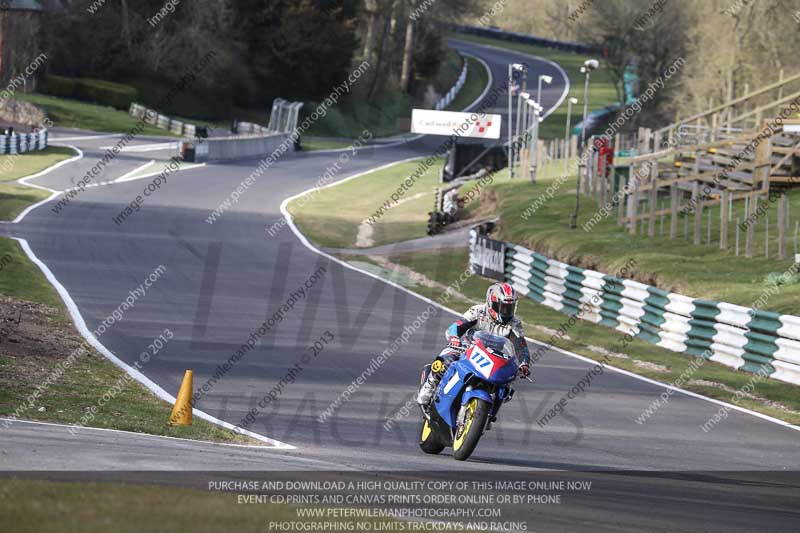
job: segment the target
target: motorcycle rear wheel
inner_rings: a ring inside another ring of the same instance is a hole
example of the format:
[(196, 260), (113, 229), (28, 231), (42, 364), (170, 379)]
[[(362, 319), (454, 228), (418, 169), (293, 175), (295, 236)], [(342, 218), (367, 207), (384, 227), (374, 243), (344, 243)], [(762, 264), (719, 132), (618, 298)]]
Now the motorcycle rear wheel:
[(419, 444), (424, 453), (431, 454), (439, 454), (446, 447), (441, 444), (438, 438), (430, 426), (427, 420), (424, 417), (422, 418), (421, 435)]
[(453, 444), (453, 456), (456, 460), (463, 461), (470, 457), (477, 445), (479, 440), (482, 435), (487, 422), (491, 407), (489, 403), (478, 398), (471, 398), (465, 406), (466, 412), (463, 423), (457, 427), (456, 435)]

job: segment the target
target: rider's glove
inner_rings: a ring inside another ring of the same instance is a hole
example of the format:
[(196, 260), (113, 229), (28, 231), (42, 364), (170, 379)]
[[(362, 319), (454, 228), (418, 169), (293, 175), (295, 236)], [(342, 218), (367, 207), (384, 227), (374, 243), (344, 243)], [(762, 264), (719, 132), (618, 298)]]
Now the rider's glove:
[(530, 374), (530, 369), (529, 364), (525, 363), (520, 366), (518, 371), (521, 376), (525, 378), (529, 378)]
[(459, 348), (462, 347), (461, 340), (459, 336), (454, 335), (449, 338), (449, 342), (450, 346)]

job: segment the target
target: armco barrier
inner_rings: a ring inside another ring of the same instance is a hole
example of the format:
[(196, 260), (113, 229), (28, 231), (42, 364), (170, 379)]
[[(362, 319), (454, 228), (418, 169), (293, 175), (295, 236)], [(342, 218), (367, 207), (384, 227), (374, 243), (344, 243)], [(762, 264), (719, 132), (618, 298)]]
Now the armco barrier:
[(48, 145), (48, 131), (45, 129), (35, 133), (25, 134), (0, 135), (0, 155), (9, 155), (19, 154), (27, 152), (44, 150)]
[(542, 38), (522, 33), (504, 31), (499, 29), (455, 24), (449, 25), (453, 31), (513, 42), (516, 42), (584, 54), (601, 54), (603, 51), (599, 48), (578, 43), (565, 42)]
[(245, 122), (238, 121), (236, 125), (236, 133), (240, 135), (267, 135), (275, 132), (270, 131), (269, 128), (260, 125), (255, 123)]
[(145, 124), (151, 125), (161, 129), (167, 130), (177, 135), (181, 135), (187, 137), (195, 137), (196, 133), (196, 127), (195, 125), (172, 119), (164, 115), (160, 114), (156, 111), (135, 103), (132, 103), (129, 110), (129, 115), (143, 120)]
[(519, 293), (541, 304), (566, 314), (609, 327), (667, 349), (709, 359), (733, 368), (800, 385), (800, 317), (772, 313), (731, 304), (692, 298), (633, 281), (562, 263), (517, 245), (495, 241), (473, 229), (470, 240), (470, 261), (473, 272), (495, 271), (499, 265), (493, 256), (500, 248), (505, 251), (505, 280), (512, 284)]
[(276, 157), (286, 152), (294, 151), (294, 142), (290, 139), (291, 135), (285, 133), (260, 136), (241, 136), (198, 139), (185, 143), (185, 148), (188, 148), (187, 153), (194, 153), (193, 157), (187, 155), (187, 159), (196, 162), (208, 162), (267, 157), (275, 153)]
[(442, 110), (448, 107), (455, 99), (465, 84), (468, 74), (468, 61), (462, 55), (463, 65), (459, 77), (454, 85), (447, 94), (438, 101), (435, 107), (436, 110)]

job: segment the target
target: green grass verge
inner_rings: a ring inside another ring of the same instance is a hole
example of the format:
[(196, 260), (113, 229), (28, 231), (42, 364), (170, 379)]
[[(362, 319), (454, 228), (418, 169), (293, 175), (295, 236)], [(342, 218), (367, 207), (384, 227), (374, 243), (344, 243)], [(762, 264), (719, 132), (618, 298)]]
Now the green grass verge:
[[(0, 415), (12, 415), (17, 412), (20, 418), (73, 424), (80, 423), (88, 409), (96, 408), (96, 415), (84, 425), (154, 434), (226, 442), (255, 442), (247, 438), (196, 418), (192, 426), (168, 427), (171, 407), (136, 382), (126, 378), (124, 373), (101, 355), (89, 349), (89, 355), (82, 356), (48, 387), (44, 387), (34, 404), (28, 404), (28, 397), (51, 377), (59, 364), (84, 342), (74, 329), (56, 292), (36, 266), (28, 260), (18, 243), (6, 238), (0, 238), (0, 257), (4, 258), (0, 272), (0, 294), (17, 299), (13, 309), (22, 309), (22, 328), (34, 323), (37, 327), (26, 332), (24, 340), (0, 351)], [(101, 406), (98, 402), (113, 388), (119, 388), (119, 392)]]
[[(568, 229), (569, 216), (574, 206), (574, 191), (572, 178), (528, 220), (521, 218), (524, 211), (539, 197), (547, 194), (548, 189), (563, 172), (563, 164), (551, 163), (543, 168), (537, 185), (521, 180), (510, 180), (506, 172), (499, 173), (480, 199), (468, 205), (468, 217), (486, 210), (501, 216), (500, 238), (527, 245), (553, 258), (605, 272), (616, 272), (633, 257), (637, 260), (636, 279), (687, 295), (750, 305), (768, 288), (764, 280), (769, 273), (784, 270), (785, 265), (761, 259), (734, 258), (711, 246), (689, 246), (685, 241), (656, 238), (632, 237), (617, 227), (613, 218), (605, 219), (590, 232)], [(374, 212), (419, 162), (411, 162), (374, 173), (325, 190), (307, 203), (290, 208), (301, 231), (322, 246), (352, 247), (359, 222)], [(621, 346), (621, 333), (594, 324), (581, 323), (570, 332), (573, 341), (565, 341), (559, 347), (598, 359), (603, 356), (586, 348), (596, 346), (628, 354), (631, 359), (614, 359), (613, 365), (666, 382), (674, 381), (690, 364), (691, 358), (637, 340), (627, 346)], [(426, 214), (431, 200), (429, 196), (401, 204), (382, 217), (375, 226), (376, 244), (385, 244), (422, 236), (425, 231)], [(450, 257), (453, 251), (440, 254), (414, 254), (391, 259), (446, 285), (454, 280), (435, 277), (437, 273), (461, 272), (466, 266), (466, 252), (458, 252), (458, 257)], [(692, 379), (705, 379), (736, 389), (747, 383), (751, 375), (709, 362)], [(758, 385), (758, 395), (781, 403), (795, 410), (800, 410), (800, 400), (793, 385), (769, 381)], [(566, 316), (527, 300), (520, 308), (526, 323), (558, 329)], [(800, 284), (789, 285), (768, 300), (764, 308), (784, 312), (797, 311)], [(796, 423), (800, 418), (779, 409), (764, 406), (761, 402), (746, 399), (739, 402), (743, 406)], [(732, 394), (710, 386), (690, 385), (688, 389), (729, 402)], [(463, 292), (477, 300), (481, 299), (489, 281), (473, 278)], [(582, 198), (584, 223), (600, 207), (590, 199)], [(412, 190), (413, 195), (436, 185), (436, 177), (431, 175), (428, 182), (421, 180)], [(636, 364), (633, 359), (668, 366), (667, 372), (649, 370)], [(415, 291), (432, 298), (438, 296), (435, 289), (412, 287)], [(337, 208), (345, 201), (356, 204), (347, 210)], [(447, 261), (447, 267), (435, 269), (436, 261)]]
[[(627, 355), (628, 359), (612, 357), (610, 364), (665, 383), (673, 383), (688, 369), (693, 357), (669, 351), (637, 339), (625, 344), (623, 334), (612, 329), (579, 320), (567, 333), (570, 338), (559, 341), (555, 346), (596, 360), (602, 360), (604, 355), (588, 347), (600, 347)], [(796, 424), (800, 424), (800, 397), (797, 386), (773, 380), (763, 380), (758, 383), (753, 394), (782, 404), (795, 413), (770, 406), (753, 399), (744, 399), (733, 403), (734, 394), (714, 386), (694, 383), (683, 384), (682, 388), (728, 402)], [(454, 274), (468, 268), (468, 254), (466, 248), (461, 250), (404, 254), (389, 257), (393, 262), (407, 267), (445, 285), (452, 284)], [(526, 326), (528, 335), (546, 343), (551, 335), (534, 328), (540, 325), (555, 331), (568, 322), (568, 316), (524, 298), (518, 306), (518, 315)], [(754, 375), (735, 370), (714, 362), (708, 361), (691, 375), (691, 380), (713, 382), (737, 391), (749, 383)], [(477, 301), (482, 301), (487, 287), (492, 281), (474, 275), (458, 289), (467, 296)], [(421, 290), (417, 287), (408, 288), (434, 299), (442, 293), (433, 289)], [(641, 361), (666, 367), (665, 371), (654, 370), (641, 365)], [(641, 406), (644, 411), (649, 405), (649, 401)], [(667, 404), (661, 409), (670, 409)]]
[[(418, 169), (423, 159), (393, 166), (380, 172), (374, 172), (327, 189), (307, 200), (300, 198), (289, 204), (288, 208), (302, 232), (317, 243), (323, 246), (342, 248), (351, 248), (355, 246), (359, 225), (371, 216), (386, 202), (391, 200), (391, 195), (403, 182)], [(423, 236), (427, 227), (428, 213), (433, 207), (433, 191), (438, 183), (438, 173), (442, 162), (439, 160), (402, 195), (403, 202), (389, 209), (374, 225), (374, 245), (385, 244)]]
[[(201, 420), (195, 420), (193, 426), (172, 428), (166, 424), (172, 408), (137, 383), (122, 379), (125, 374), (101, 355), (94, 353), (90, 356), (79, 358), (60, 379), (44, 390), (35, 405), (25, 409), (22, 418), (26, 418), (66, 423), (78, 423), (87, 411), (116, 384), (120, 383), (120, 392), (97, 412), (89, 426), (217, 441), (252, 442), (249, 438), (238, 435)], [(13, 356), (9, 349), (0, 351), (0, 414), (12, 415), (55, 369), (58, 364), (83, 342), (74, 330), (59, 296), (40, 271), (26, 256), (17, 242), (7, 238), (0, 238), (0, 294), (17, 300), (21, 307), (27, 302), (43, 305), (31, 312), (43, 312), (42, 346), (34, 346), (34, 353)], [(33, 174), (74, 155), (73, 150), (51, 147), (44, 151), (0, 158), (0, 168), (10, 168), (3, 174), (2, 182)], [(29, 205), (49, 196), (47, 192), (19, 185), (0, 183), (0, 219), (11, 220)], [(64, 344), (46, 344), (46, 339), (64, 339)]]
[[(730, 228), (731, 249), (725, 253), (719, 250), (719, 208), (711, 209), (713, 245), (694, 246), (683, 235), (685, 223), (679, 222), (679, 239), (669, 240), (669, 217), (664, 220), (664, 236), (660, 236), (661, 222), (657, 223), (657, 237), (632, 236), (616, 224), (616, 214), (604, 218), (588, 232), (581, 227), (599, 211), (600, 205), (590, 197), (581, 196), (581, 213), (577, 231), (569, 230), (568, 225), (575, 201), (574, 176), (558, 188), (556, 181), (564, 172), (563, 163), (553, 162), (543, 166), (537, 184), (518, 179), (509, 180), (507, 170), (497, 173), (480, 198), (467, 205), (467, 215), (473, 217), (482, 212), (500, 216), (499, 237), (528, 247), (548, 256), (571, 264), (604, 272), (614, 272), (634, 257), (638, 263), (633, 277), (639, 281), (688, 296), (726, 302), (751, 307), (760, 301), (764, 310), (800, 316), (800, 283), (782, 285), (778, 291), (773, 290), (767, 278), (786, 272), (791, 266), (792, 260), (779, 261), (774, 258), (777, 251), (777, 231), (773, 230), (770, 237), (771, 259), (764, 259), (766, 218), (759, 223), (754, 246), (759, 256), (750, 259), (735, 256), (735, 218), (743, 218), (743, 203), (735, 205), (734, 221)], [(418, 167), (419, 160), (372, 173), (324, 190), (305, 203), (295, 200), (289, 207), (301, 231), (323, 247), (354, 248), (359, 223), (375, 213), (408, 176)], [(438, 184), (439, 162), (402, 197), (407, 199), (421, 193), (427, 195), (406, 201), (387, 211), (374, 225), (374, 244), (379, 245), (422, 237), (426, 234), (428, 213), (432, 205), (433, 191)], [(800, 190), (789, 193), (792, 213), (800, 213)], [(540, 198), (548, 198), (554, 190), (552, 197), (525, 219), (526, 211)], [(777, 228), (777, 208), (774, 204), (768, 214), (771, 228)], [(707, 235), (705, 215), (702, 234), (704, 243)], [(347, 202), (348, 210), (339, 208)], [(693, 215), (688, 229), (692, 231)]]
[(418, 78), (425, 82), (431, 81), (436, 91), (441, 94), (446, 94), (455, 84), (460, 75), (463, 63), (461, 55), (456, 50), (448, 48), (446, 54), (444, 61), (440, 65), (437, 74), (430, 80), (423, 78)]
[(352, 145), (354, 141), (344, 140), (333, 138), (304, 137), (301, 142), (302, 150), (308, 152), (314, 151), (329, 150), (348, 148)]
[(49, 197), (51, 193), (42, 190), (34, 189), (20, 185), (13, 185), (4, 183), (0, 183), (0, 221), (12, 221), (23, 211), (29, 206), (33, 204)]
[[(43, 109), (56, 126), (111, 133), (127, 133), (137, 125), (140, 120), (133, 117), (126, 112), (111, 108), (78, 101), (39, 94), (18, 94), (14, 98), (30, 102)], [(143, 135), (164, 136), (176, 136), (168, 131), (146, 125), (142, 131)]]
[(39, 172), (57, 163), (75, 156), (76, 152), (70, 148), (51, 146), (43, 150), (14, 155), (0, 155), (0, 170), (2, 170), (2, 174), (0, 174), (0, 181), (4, 182), (13, 181)]
[[(788, 314), (800, 314), (800, 283), (783, 285), (777, 293), (769, 294), (770, 285), (765, 281), (769, 275), (786, 272), (792, 264), (791, 260), (780, 261), (774, 258), (777, 251), (777, 231), (773, 231), (771, 247), (772, 259), (764, 258), (765, 220), (759, 222), (755, 247), (760, 256), (749, 259), (734, 256), (735, 228), (731, 227), (731, 249), (725, 253), (719, 249), (719, 208), (711, 210), (713, 245), (691, 245), (694, 215), (689, 217), (689, 238), (684, 238), (684, 221), (678, 223), (679, 235), (674, 241), (669, 239), (669, 217), (664, 217), (664, 236), (661, 236), (661, 222), (657, 220), (656, 237), (632, 236), (616, 224), (616, 210), (588, 231), (582, 228), (602, 207), (588, 196), (581, 196), (581, 212), (577, 230), (569, 230), (568, 225), (575, 202), (574, 182), (572, 178), (526, 220), (524, 214), (537, 198), (546, 198), (556, 172), (552, 172), (536, 184), (499, 178), (489, 188), (494, 198), (501, 221), (499, 238), (524, 245), (545, 255), (568, 263), (604, 272), (614, 272), (630, 258), (637, 259), (635, 280), (688, 296), (732, 303), (750, 307), (760, 300), (765, 310)], [(793, 213), (800, 212), (800, 190), (790, 194)], [(777, 209), (774, 205), (770, 213), (772, 229), (777, 227)], [(739, 204), (735, 208), (738, 217), (743, 217), (743, 205)], [(705, 244), (707, 236), (705, 216), (702, 233)], [(551, 165), (551, 169), (558, 170), (560, 165)]]
[(49, 192), (20, 185), (12, 184), (8, 182), (37, 173), (59, 162), (73, 157), (76, 153), (71, 149), (59, 147), (48, 147), (46, 150), (15, 155), (6, 155), (0, 156), (0, 168), (2, 172), (0, 176), (0, 221), (12, 221), (27, 207), (50, 196)]
[[(573, 107), (571, 122), (573, 128), (582, 118), (584, 76), (580, 73), (580, 69), (585, 60), (590, 57), (580, 54), (519, 43), (514, 43), (485, 37), (456, 33), (451, 36), (457, 39), (480, 44), (490, 45), (537, 56), (553, 61), (561, 66), (568, 75), (571, 85), (571, 95), (579, 99), (579, 105)], [(602, 67), (592, 73), (589, 91), (589, 111), (597, 110), (619, 101), (610, 71)], [(566, 98), (561, 106), (555, 111), (541, 124), (539, 136), (543, 139), (563, 138), (566, 124), (568, 104)], [(529, 80), (529, 85), (534, 93), (537, 88), (537, 80)]]
[[(5, 524), (13, 524), (13, 531), (20, 533), (103, 533), (112, 531), (118, 533), (163, 532), (191, 531), (197, 533), (228, 531), (270, 531), (269, 522), (306, 523), (313, 519), (298, 518), (296, 507), (276, 504), (238, 504), (237, 494), (183, 488), (113, 483), (83, 483), (2, 479), (0, 483), (0, 498), (3, 502), (2, 518)], [(391, 519), (326, 518), (325, 521), (333, 524), (337, 531), (356, 530), (355, 522), (367, 524), (368, 530), (402, 531), (402, 523)]]
[(481, 62), (471, 57), (467, 57), (468, 65), (468, 70), (466, 82), (455, 99), (446, 109), (452, 111), (462, 111), (475, 101), (483, 92), (486, 88), (489, 82), (489, 76), (487, 70)]
[(18, 299), (48, 306), (54, 308), (59, 308), (62, 312), (61, 316), (66, 319), (67, 315), (63, 307), (59, 296), (35, 264), (29, 260), (19, 244), (11, 239), (3, 237), (0, 240), (0, 256), (9, 258), (0, 270), (0, 294)]
[[(409, 132), (398, 129), (398, 118), (410, 118), (413, 107), (418, 107), (407, 94), (397, 91), (392, 91), (384, 94), (371, 103), (350, 101), (344, 102), (338, 107), (328, 110), (327, 114), (312, 125), (307, 133), (312, 136), (321, 137), (334, 137), (357, 138), (366, 130), (371, 131), (374, 138), (387, 137)], [(484, 67), (479, 62), (468, 58), (469, 62), (467, 82), (457, 98), (447, 109), (460, 111), (473, 102), (484, 90), (489, 79)], [(456, 81), (461, 69), (461, 59), (459, 54), (450, 50), (433, 82), (438, 91), (446, 93)], [(303, 109), (308, 114), (317, 106), (310, 104)]]

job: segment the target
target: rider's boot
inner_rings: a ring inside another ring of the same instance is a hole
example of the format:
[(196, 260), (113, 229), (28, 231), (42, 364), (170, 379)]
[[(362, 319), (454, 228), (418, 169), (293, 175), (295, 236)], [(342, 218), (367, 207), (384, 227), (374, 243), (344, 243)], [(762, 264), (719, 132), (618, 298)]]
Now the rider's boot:
[(416, 401), (424, 410), (429, 405), (442, 376), (443, 365), (441, 361), (437, 359), (433, 362), (431, 371), (425, 381), (421, 386)]
[(432, 399), (440, 380), (440, 375), (435, 373), (431, 372), (426, 380), (422, 385), (417, 396), (417, 403), (424, 408), (428, 406)]

